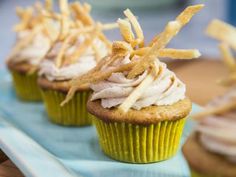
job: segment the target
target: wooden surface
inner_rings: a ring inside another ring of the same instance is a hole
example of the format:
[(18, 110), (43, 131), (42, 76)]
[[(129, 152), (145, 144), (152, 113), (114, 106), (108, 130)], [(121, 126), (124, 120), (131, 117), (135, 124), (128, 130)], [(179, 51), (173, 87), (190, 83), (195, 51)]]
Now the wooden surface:
[[(209, 60), (199, 59), (199, 60), (183, 62), (177, 61), (179, 62), (169, 64), (169, 68), (174, 71), (177, 75), (187, 86), (187, 94), (191, 99), (192, 101), (201, 105), (205, 105), (209, 100), (216, 96), (224, 93), (227, 88), (220, 86), (216, 84), (216, 80), (222, 77), (227, 74), (227, 72), (223, 64), (219, 61), (213, 61)], [(6, 158), (0, 151), (0, 161), (3, 161), (0, 165), (0, 177), (22, 177), (23, 175), (15, 166), (10, 160), (6, 160)]]

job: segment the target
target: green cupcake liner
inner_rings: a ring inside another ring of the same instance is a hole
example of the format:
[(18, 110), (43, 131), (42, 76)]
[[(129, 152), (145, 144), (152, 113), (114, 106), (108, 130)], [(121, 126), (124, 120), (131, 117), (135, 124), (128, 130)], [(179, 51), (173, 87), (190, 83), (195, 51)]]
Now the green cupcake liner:
[(146, 125), (137, 125), (129, 123), (105, 122), (97, 118), (94, 118), (94, 122), (98, 133), (100, 145), (104, 152), (106, 154), (112, 158), (121, 161), (133, 163), (147, 163), (156, 162), (160, 161), (165, 160), (175, 155), (178, 149), (185, 121), (185, 118), (173, 121), (163, 121), (156, 124)]
[(17, 96), (22, 100), (27, 101), (40, 101), (42, 100), (40, 91), (38, 86), (37, 81), (38, 75), (37, 77), (37, 72), (33, 73), (34, 74), (20, 73), (16, 71), (11, 71), (12, 76), (13, 80), (13, 82)]
[(87, 112), (86, 107), (87, 100), (89, 96), (90, 92), (88, 91), (81, 92), (77, 92), (72, 99), (68, 103), (63, 106), (60, 106), (60, 103), (65, 99), (66, 95), (66, 93), (58, 91), (52, 90), (47, 90), (41, 89), (41, 91), (45, 106), (50, 120), (55, 123), (62, 125), (79, 126), (83, 126), (92, 124), (92, 115)]

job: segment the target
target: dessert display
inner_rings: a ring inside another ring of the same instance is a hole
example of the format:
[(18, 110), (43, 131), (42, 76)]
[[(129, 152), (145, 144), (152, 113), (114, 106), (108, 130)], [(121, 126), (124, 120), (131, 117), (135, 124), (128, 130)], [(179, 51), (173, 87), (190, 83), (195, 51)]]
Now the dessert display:
[(113, 42), (112, 47), (112, 53), (99, 62), (95, 68), (85, 75), (75, 78), (66, 98), (61, 104), (69, 104), (76, 96), (77, 91), (84, 85), (89, 85), (93, 92), (87, 104), (87, 109), (94, 117), (94, 121), (98, 134), (101, 147), (105, 154), (114, 159), (121, 161), (133, 163), (145, 163), (156, 162), (168, 159), (175, 155), (178, 149), (185, 121), (191, 109), (191, 102), (185, 95), (186, 88), (184, 83), (180, 81), (174, 73), (167, 68), (166, 64), (160, 61), (159, 58), (185, 59), (197, 58), (201, 55), (197, 49), (176, 49), (166, 48), (171, 39), (190, 21), (194, 14), (201, 10), (204, 5), (200, 4), (187, 7), (174, 21), (170, 21), (162, 32), (155, 37), (148, 45), (145, 45), (143, 32), (136, 18), (129, 9), (123, 11), (127, 19), (118, 19), (118, 23), (123, 40)]
[(206, 31), (207, 35), (220, 41), (219, 49), (222, 55), (222, 58), (229, 71), (228, 76), (219, 80), (219, 83), (227, 86), (231, 86), (230, 90), (223, 95), (215, 98), (206, 106), (205, 110), (192, 116), (198, 123), (194, 132), (183, 146), (183, 152), (190, 166), (193, 177), (232, 177), (236, 176), (236, 138), (235, 134), (236, 124), (236, 94), (235, 83), (236, 63), (230, 48), (235, 49), (236, 43), (234, 36), (236, 35), (236, 29), (232, 26), (222, 21), (215, 19), (209, 25)]
[(86, 110), (86, 105), (87, 99), (91, 91), (88, 85), (86, 84), (81, 85), (77, 90), (74, 98), (67, 104), (61, 106), (61, 103), (65, 98), (70, 87), (73, 78), (86, 74), (95, 67), (97, 63), (110, 53), (111, 49), (111, 44), (102, 31), (114, 28), (118, 26), (116, 23), (112, 24), (102, 24), (99, 22), (94, 21), (90, 15), (91, 8), (89, 4), (76, 2), (70, 4), (65, 0), (60, 0), (60, 13), (56, 13), (50, 12), (46, 15), (60, 22), (60, 33), (49, 51), (40, 65), (38, 82), (49, 118), (52, 122), (63, 125), (79, 126), (91, 124), (92, 120), (89, 118), (91, 117)]
[(44, 6), (39, 2), (35, 3), (35, 5), (24, 9), (20, 7), (17, 8), (16, 11), (20, 19), (20, 23), (15, 26), (14, 29), (17, 34), (17, 39), (15, 44), (7, 60), (7, 65), (12, 75), (14, 85), (17, 96), (21, 99), (27, 101), (37, 101), (41, 100), (41, 95), (39, 89), (37, 85), (37, 75), (38, 67), (41, 61), (50, 48), (51, 44), (56, 38), (58, 32), (56, 23), (51, 19), (45, 17), (44, 12), (52, 11), (52, 0), (46, 0)]

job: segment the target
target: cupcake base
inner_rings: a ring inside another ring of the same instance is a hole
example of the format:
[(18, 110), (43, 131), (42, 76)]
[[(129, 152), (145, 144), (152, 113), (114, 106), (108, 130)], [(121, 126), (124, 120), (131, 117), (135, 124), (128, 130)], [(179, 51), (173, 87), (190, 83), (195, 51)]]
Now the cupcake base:
[(32, 74), (22, 73), (17, 71), (11, 70), (11, 72), (13, 80), (14, 87), (17, 95), (21, 100), (26, 101), (41, 101), (41, 96), (39, 88), (37, 84), (37, 72), (36, 72)]
[(188, 162), (192, 172), (192, 177), (236, 177), (236, 171), (235, 164), (230, 162), (223, 156), (213, 153), (212, 153), (207, 150), (201, 145), (199, 141), (198, 135), (199, 134), (195, 133), (189, 137), (183, 147), (183, 153), (185, 157)]
[(45, 89), (41, 89), (41, 91), (45, 106), (50, 120), (56, 124), (72, 126), (80, 126), (91, 125), (92, 123), (92, 115), (89, 114), (86, 109), (86, 103), (90, 93), (89, 91), (77, 92), (73, 98), (73, 99), (63, 106), (64, 107), (60, 106), (61, 102), (66, 98), (66, 93), (61, 91)]
[(178, 149), (184, 125), (185, 119), (181, 119), (173, 121), (163, 121), (156, 124), (146, 125), (137, 125), (129, 123), (105, 122), (97, 118), (94, 118), (94, 122), (98, 133), (99, 139), (100, 144), (105, 154), (116, 160), (121, 161), (133, 163), (148, 163), (162, 161), (170, 158), (175, 155)]

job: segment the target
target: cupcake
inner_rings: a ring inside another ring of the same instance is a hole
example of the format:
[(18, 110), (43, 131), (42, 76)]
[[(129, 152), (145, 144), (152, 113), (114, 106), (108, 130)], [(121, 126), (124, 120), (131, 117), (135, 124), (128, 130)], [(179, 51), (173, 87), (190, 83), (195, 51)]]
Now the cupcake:
[[(25, 9), (21, 8), (17, 8), (17, 13), (20, 18), (21, 22), (15, 26), (15, 30), (17, 33), (17, 37), (16, 42), (7, 60), (7, 64), (8, 68), (11, 73), (16, 93), (19, 98), (26, 101), (41, 101), (41, 95), (39, 89), (37, 85), (37, 73), (38, 67), (42, 59), (48, 51), (50, 47), (52, 40), (55, 40), (56, 28), (51, 19), (43, 17), (42, 11), (46, 12), (52, 10), (50, 1), (46, 1), (44, 8), (40, 3), (36, 3), (34, 7), (29, 7)], [(48, 33), (49, 28), (54, 33)]]
[(64, 3), (60, 3), (61, 10), (61, 14), (54, 14), (53, 16), (60, 18), (62, 24), (68, 24), (61, 26), (61, 31), (60, 35), (42, 62), (40, 66), (38, 83), (40, 88), (45, 106), (49, 117), (52, 122), (62, 125), (79, 126), (90, 125), (92, 121), (91, 116), (86, 110), (86, 102), (91, 91), (87, 84), (78, 87), (74, 98), (67, 104), (61, 104), (65, 98), (70, 88), (72, 79), (85, 74), (95, 67), (98, 61), (108, 54), (111, 49), (111, 45), (101, 30), (110, 29), (117, 26), (116, 24), (101, 24), (94, 21), (90, 15), (90, 6), (87, 4), (81, 4), (76, 2), (69, 5), (65, 0)]
[(195, 14), (203, 7), (203, 4), (189, 7), (180, 14), (175, 21), (169, 22), (164, 31), (147, 46), (144, 45), (144, 38), (142, 30), (136, 18), (128, 8), (124, 13), (127, 19), (119, 19), (118, 22), (124, 41), (115, 41), (112, 46), (112, 54), (98, 64), (94, 70), (85, 76), (76, 78), (66, 100), (72, 99), (76, 89), (79, 85), (89, 84), (93, 92), (87, 104), (87, 109), (94, 117), (94, 123), (96, 127), (101, 147), (106, 155), (116, 160), (125, 162), (136, 163), (145, 163), (156, 162), (168, 159), (175, 155), (178, 149), (185, 121), (191, 109), (191, 102), (185, 95), (185, 85), (178, 79), (174, 73), (167, 69), (166, 64), (160, 61), (157, 57), (180, 58), (189, 59), (198, 57), (201, 54), (196, 50), (186, 50), (166, 49), (165, 47), (171, 39), (191, 18)]
[(235, 33), (234, 27), (220, 20), (213, 20), (206, 29), (207, 35), (221, 41), (219, 47), (223, 60), (229, 71), (228, 76), (219, 80), (219, 83), (228, 86), (233, 87), (223, 95), (214, 99), (206, 106), (205, 110), (192, 116), (192, 118), (198, 121), (198, 123), (194, 132), (183, 146), (183, 152), (189, 164), (192, 173), (192, 177), (232, 177), (236, 176), (236, 138), (235, 134), (236, 126), (236, 91), (235, 86), (236, 63), (230, 48), (236, 49), (231, 40)]
[(205, 111), (194, 116), (195, 119), (199, 120), (199, 124), (196, 126), (196, 130), (189, 138), (183, 147), (183, 152), (190, 166), (192, 173), (193, 177), (236, 177), (236, 132), (235, 134), (236, 126), (236, 105), (235, 101), (236, 97), (236, 92), (235, 88), (223, 95), (223, 96), (215, 98), (214, 100), (209, 103)]

